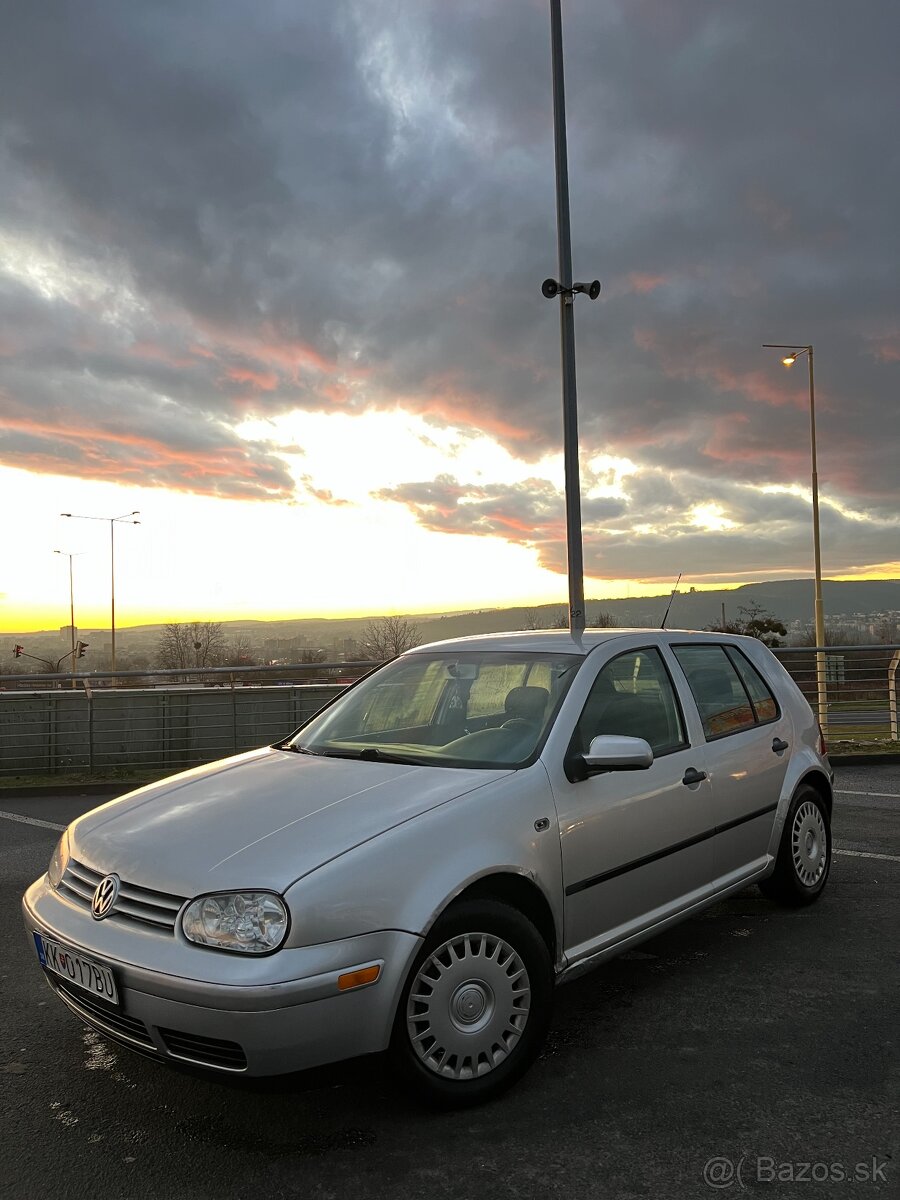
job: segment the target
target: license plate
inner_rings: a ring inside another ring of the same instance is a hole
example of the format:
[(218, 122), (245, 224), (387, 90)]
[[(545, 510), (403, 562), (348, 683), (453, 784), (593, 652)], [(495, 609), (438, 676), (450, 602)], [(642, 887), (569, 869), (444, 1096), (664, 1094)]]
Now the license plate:
[(82, 989), (109, 1003), (119, 1005), (118, 993), (112, 972), (106, 967), (77, 953), (64, 945), (35, 932), (33, 936), (38, 956), (42, 966)]

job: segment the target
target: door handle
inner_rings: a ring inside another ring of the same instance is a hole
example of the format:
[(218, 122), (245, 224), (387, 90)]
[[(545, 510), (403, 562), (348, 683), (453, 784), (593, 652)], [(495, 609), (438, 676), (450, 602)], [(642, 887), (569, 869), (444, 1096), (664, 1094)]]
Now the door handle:
[(683, 784), (688, 786), (699, 783), (707, 778), (707, 773), (696, 769), (690, 766), (685, 772), (682, 781)]
[(776, 736), (772, 743), (772, 748), (773, 752), (780, 754), (789, 748), (789, 743)]

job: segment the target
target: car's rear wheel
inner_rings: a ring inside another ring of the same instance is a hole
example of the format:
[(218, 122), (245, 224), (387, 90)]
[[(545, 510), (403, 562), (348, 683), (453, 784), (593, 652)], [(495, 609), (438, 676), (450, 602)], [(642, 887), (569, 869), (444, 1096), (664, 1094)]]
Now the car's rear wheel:
[(531, 922), (515, 909), (495, 901), (483, 900), (456, 903), (437, 921), (415, 961), (400, 998), (390, 1052), (405, 1082), (430, 1101), (445, 1107), (460, 1107), (485, 1101), (501, 1093), (523, 1075), (541, 1049), (549, 1022), (553, 989), (552, 966), (546, 943)]
[(827, 808), (820, 794), (808, 785), (801, 785), (794, 796), (786, 818), (774, 872), (758, 885), (764, 894), (780, 903), (795, 907), (810, 904), (820, 896), (826, 884), (830, 870), (832, 850), (830, 824)]

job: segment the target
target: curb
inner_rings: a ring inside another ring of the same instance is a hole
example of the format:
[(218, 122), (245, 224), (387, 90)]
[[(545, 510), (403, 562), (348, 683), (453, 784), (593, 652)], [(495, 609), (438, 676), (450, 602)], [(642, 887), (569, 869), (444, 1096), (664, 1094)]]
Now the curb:
[(828, 758), (833, 766), (864, 766), (887, 765), (900, 765), (900, 754), (891, 752), (882, 754), (829, 754)]

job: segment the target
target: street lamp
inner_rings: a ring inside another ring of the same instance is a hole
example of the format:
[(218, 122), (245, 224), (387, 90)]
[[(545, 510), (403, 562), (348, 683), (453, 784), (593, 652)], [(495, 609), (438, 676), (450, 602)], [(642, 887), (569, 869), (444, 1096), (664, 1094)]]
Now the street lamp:
[(114, 675), (116, 670), (115, 615), (114, 548), (114, 527), (116, 523), (130, 523), (136, 525), (142, 522), (131, 519), (139, 515), (139, 510), (113, 518), (86, 516), (81, 514), (61, 513), (61, 517), (107, 521), (110, 526), (110, 554), (111, 576), (111, 648), (112, 670)]
[(823, 730), (827, 729), (827, 694), (824, 653), (825, 641), (825, 632), (822, 587), (816, 436), (813, 348), (811, 344), (804, 345), (764, 344), (764, 348), (773, 348), (791, 352), (781, 357), (785, 368), (791, 368), (798, 359), (806, 355), (808, 363), (810, 415), (811, 471), (814, 549), (815, 589), (815, 617), (816, 665), (819, 718)]
[(580, 487), (574, 323), (574, 299), (576, 294), (587, 294), (591, 300), (597, 299), (602, 288), (599, 279), (588, 283), (573, 282), (570, 224), (561, 0), (550, 0), (551, 50), (556, 181), (557, 234), (559, 280), (545, 279), (542, 285), (542, 293), (546, 299), (560, 298), (560, 317), (563, 417), (563, 436), (569, 600), (569, 627), (573, 637), (580, 638), (585, 628), (583, 544)]
[(72, 553), (62, 551), (57, 549), (54, 553), (69, 558), (70, 606), (71, 661), (72, 681), (72, 688), (76, 687), (75, 675), (76, 669), (75, 663), (76, 655), (76, 646), (74, 612), (73, 567), (73, 558), (80, 552)]

